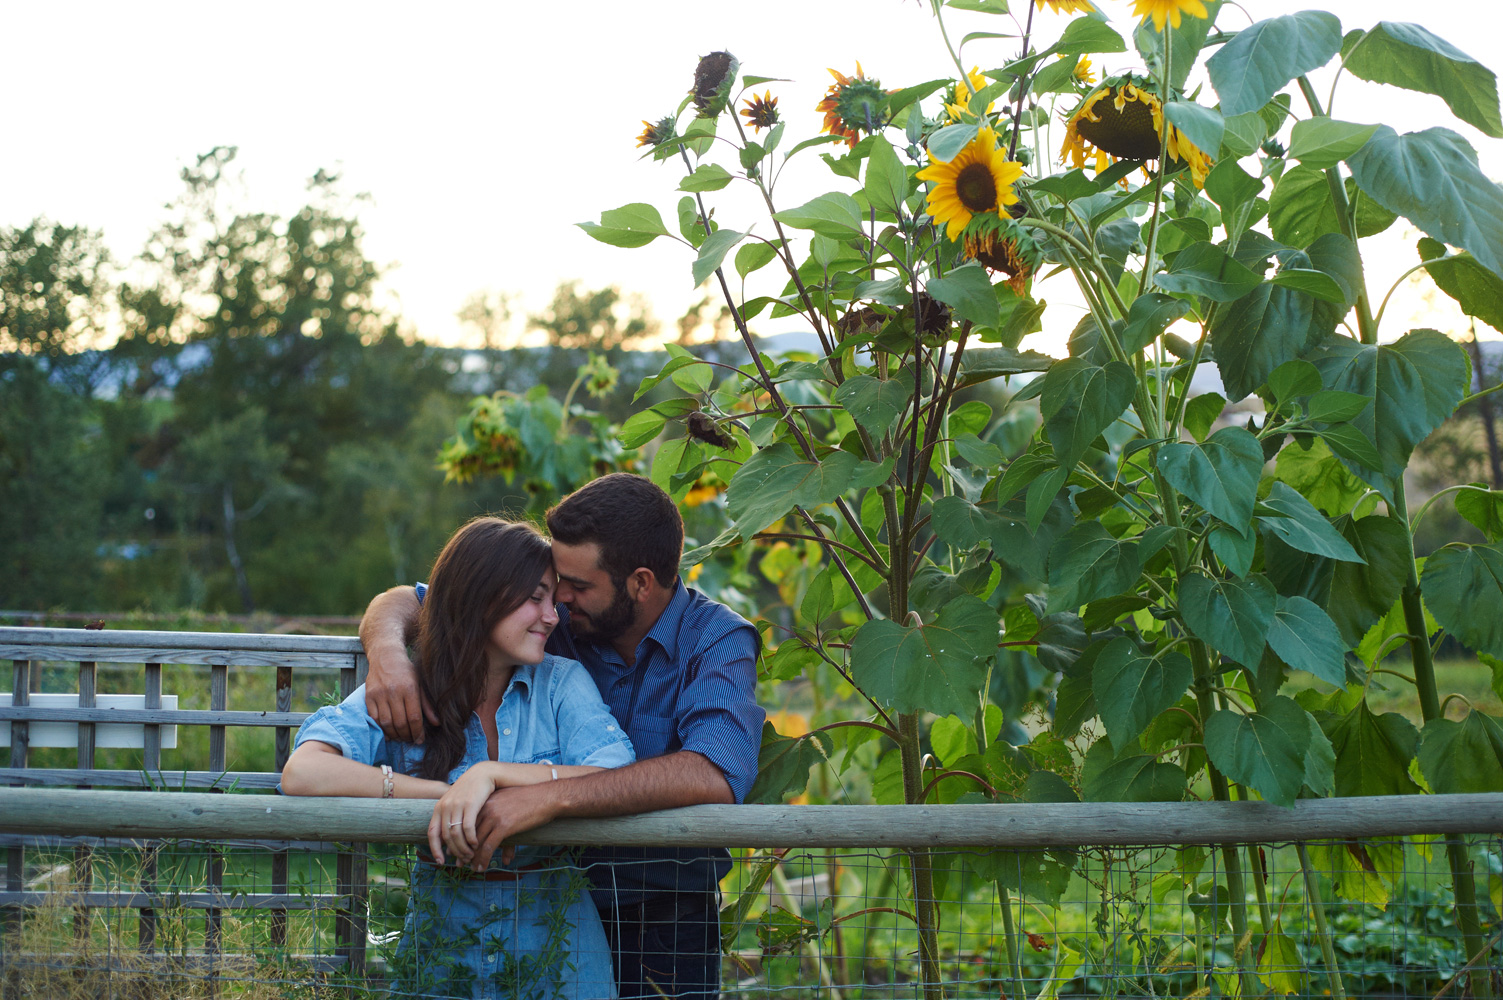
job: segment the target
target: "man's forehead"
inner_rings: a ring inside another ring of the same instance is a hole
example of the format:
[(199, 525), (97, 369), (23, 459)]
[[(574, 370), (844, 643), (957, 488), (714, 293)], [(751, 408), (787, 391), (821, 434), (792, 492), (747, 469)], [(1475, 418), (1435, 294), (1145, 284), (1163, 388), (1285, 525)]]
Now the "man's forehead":
[(566, 579), (585, 580), (604, 575), (605, 571), (600, 567), (600, 548), (598, 543), (590, 542), (571, 545), (555, 541), (552, 544), (553, 559), (559, 576)]

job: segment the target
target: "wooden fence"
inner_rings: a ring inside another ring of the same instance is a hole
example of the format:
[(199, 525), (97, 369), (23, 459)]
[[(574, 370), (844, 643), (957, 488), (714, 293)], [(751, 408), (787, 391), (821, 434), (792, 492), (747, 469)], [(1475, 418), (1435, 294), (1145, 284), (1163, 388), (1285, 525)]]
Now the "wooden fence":
[[(286, 944), (285, 915), (292, 909), (324, 908), (335, 913), (335, 949), (323, 966), (361, 973), (366, 959), (367, 856), (360, 849), (339, 849), (333, 893), (289, 892), (288, 850), (336, 850), (336, 845), (415, 842), (424, 839), (431, 803), (402, 800), (286, 798), (267, 794), (222, 794), (227, 788), (264, 793), (277, 785), (276, 771), (226, 771), (226, 730), (235, 727), (273, 727), (278, 772), (288, 756), (292, 733), (307, 714), (291, 711), (294, 675), (311, 672), (346, 696), (362, 681), (366, 663), (357, 639), (343, 637), (0, 628), (0, 656), (15, 661), (9, 706), (0, 706), (0, 723), (9, 727), (10, 765), (1, 769), (0, 843), (6, 854), (6, 881), (0, 904), (12, 922), (20, 908), (41, 903), (47, 892), (26, 886), (26, 850), (35, 844), (68, 837), (80, 882), (87, 884), (92, 851), (102, 838), (127, 838), (139, 842), (141, 892), (83, 894), (78, 905), (137, 909), (140, 950), (156, 948), (154, 914), (163, 904), (156, 886), (154, 840), (204, 840), (209, 856), (204, 890), (173, 894), (174, 905), (205, 911), (207, 952), (215, 954), (219, 914), (232, 906), (271, 910), (273, 945)], [(1306, 800), (1287, 808), (1260, 802), (1127, 804), (1113, 803), (911, 806), (703, 806), (614, 819), (559, 821), (529, 833), (523, 842), (554, 845), (823, 848), (1013, 848), (1261, 843), (1425, 834), (1503, 833), (1503, 794)], [(223, 849), (238, 840), (272, 851), (270, 893), (224, 893)], [(208, 665), (209, 709), (166, 709), (162, 683), (164, 663)], [(76, 763), (70, 768), (31, 766), (30, 726), (44, 723), (76, 726)], [(208, 727), (208, 769), (163, 768), (163, 731), (170, 726)], [(96, 731), (106, 725), (139, 732), (140, 770), (96, 768)], [(141, 708), (100, 707), (96, 695), (101, 663), (140, 670)], [(77, 706), (31, 705), (43, 662), (76, 664)], [(229, 707), (230, 670), (275, 671), (275, 704)], [(143, 794), (142, 787), (207, 789)]]

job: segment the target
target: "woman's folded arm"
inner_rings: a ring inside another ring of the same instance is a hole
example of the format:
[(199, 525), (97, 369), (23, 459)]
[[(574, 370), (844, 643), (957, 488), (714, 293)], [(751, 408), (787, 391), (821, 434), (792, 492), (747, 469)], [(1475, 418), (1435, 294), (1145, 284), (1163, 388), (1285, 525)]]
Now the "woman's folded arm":
[[(305, 740), (290, 756), (283, 769), (281, 783), (284, 794), (302, 796), (383, 797), (385, 778), (380, 767), (365, 764), (345, 758), (338, 747), (316, 740)], [(446, 782), (423, 779), (392, 772), (394, 798), (438, 799), (449, 789)]]

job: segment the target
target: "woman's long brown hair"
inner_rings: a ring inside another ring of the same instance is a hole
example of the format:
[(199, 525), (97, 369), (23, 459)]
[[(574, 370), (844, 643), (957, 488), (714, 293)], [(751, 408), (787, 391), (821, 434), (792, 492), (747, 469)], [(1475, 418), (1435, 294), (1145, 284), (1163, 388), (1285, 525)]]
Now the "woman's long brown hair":
[(494, 625), (529, 599), (552, 563), (549, 543), (531, 524), (481, 516), (463, 526), (450, 538), (434, 565), (418, 622), (418, 678), (424, 694), (440, 719), (437, 726), (429, 728), (419, 776), (443, 781), (464, 756), (466, 727), (473, 710), (483, 697), (487, 675), (486, 644)]

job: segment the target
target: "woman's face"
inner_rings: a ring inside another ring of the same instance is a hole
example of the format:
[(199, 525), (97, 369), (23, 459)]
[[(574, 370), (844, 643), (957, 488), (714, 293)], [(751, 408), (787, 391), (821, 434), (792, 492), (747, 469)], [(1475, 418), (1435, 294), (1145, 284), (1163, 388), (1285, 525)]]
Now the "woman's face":
[(539, 581), (530, 597), (493, 627), (489, 636), (490, 652), (504, 663), (512, 665), (540, 663), (544, 656), (544, 646), (549, 635), (559, 621), (554, 604), (556, 577), (554, 570), (550, 567)]

